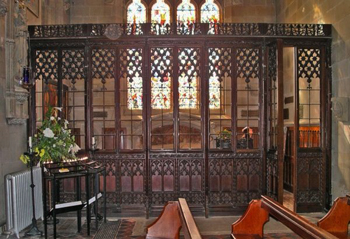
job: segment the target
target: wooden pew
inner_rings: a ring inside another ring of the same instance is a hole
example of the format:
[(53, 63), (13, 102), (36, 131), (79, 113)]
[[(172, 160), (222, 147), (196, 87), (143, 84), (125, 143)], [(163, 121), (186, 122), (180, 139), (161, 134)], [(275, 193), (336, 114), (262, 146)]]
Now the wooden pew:
[(285, 225), (289, 228), (294, 232), (303, 238), (311, 238), (309, 239), (319, 238), (317, 239), (326, 238), (333, 239), (338, 238), (333, 235), (311, 223), (308, 221), (267, 196), (262, 196), (261, 200), (253, 200), (249, 205), (247, 210), (244, 214), (239, 220), (232, 224), (232, 232), (231, 237), (239, 239), (254, 238), (263, 238), (263, 229), (264, 225), (269, 219), (270, 215)]
[(158, 218), (151, 224), (147, 228), (147, 232), (146, 239), (178, 239), (180, 236), (180, 230), (182, 227), (185, 239), (200, 239), (202, 238), (187, 204), (186, 200), (182, 198), (179, 198), (179, 201), (171, 201), (167, 203), (164, 207), (162, 212)]
[(348, 227), (350, 220), (350, 195), (345, 196), (347, 197), (338, 197), (334, 202), (332, 207), (328, 213), (321, 219), (317, 222), (317, 225), (321, 228), (340, 238), (348, 238)]

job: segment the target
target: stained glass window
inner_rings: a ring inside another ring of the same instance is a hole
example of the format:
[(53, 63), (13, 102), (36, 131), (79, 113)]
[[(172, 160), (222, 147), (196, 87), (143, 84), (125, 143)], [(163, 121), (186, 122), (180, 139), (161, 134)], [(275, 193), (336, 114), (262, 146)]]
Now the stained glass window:
[(171, 49), (167, 48), (153, 48), (151, 54), (152, 52), (151, 61), (152, 62), (151, 69), (151, 75), (152, 73), (151, 82), (151, 105), (152, 109), (171, 109), (171, 104), (172, 98), (171, 100), (172, 70), (172, 53)]
[(171, 103), (171, 97), (170, 99), (171, 91), (171, 79), (168, 74), (164, 76), (151, 77), (151, 88), (152, 86), (151, 99), (152, 97), (151, 105), (153, 109), (170, 109)]
[(142, 78), (137, 72), (136, 75), (128, 80), (128, 84), (127, 82), (128, 88), (128, 109), (142, 109)]
[(195, 109), (197, 106), (197, 78), (195, 77), (190, 77), (186, 75), (183, 73), (179, 78), (179, 107), (180, 109), (184, 108), (188, 108)]
[(191, 1), (189, 0), (183, 0), (181, 4), (178, 5), (177, 10), (177, 21), (180, 23), (194, 23), (196, 20), (195, 8), (193, 4), (189, 2)]
[(127, 13), (127, 23), (145, 23), (146, 21), (146, 7), (141, 2), (141, 0), (133, 0), (133, 2), (128, 6)]
[(209, 79), (209, 108), (212, 109), (219, 109), (220, 107), (220, 96), (221, 98), (220, 90), (220, 86), (219, 77), (217, 76), (211, 76)]
[(179, 109), (194, 109), (198, 107), (198, 88), (199, 56), (197, 51), (193, 48), (184, 48), (179, 51), (179, 57), (178, 55), (179, 63), (179, 69), (180, 73), (178, 81), (179, 85), (178, 89), (179, 91)]
[(152, 23), (169, 24), (170, 22), (170, 9), (169, 5), (164, 2), (164, 0), (157, 0), (157, 2), (153, 5), (152, 10), (152, 15), (151, 13), (152, 18), (152, 20), (151, 18)]
[(204, 23), (217, 23), (220, 19), (219, 7), (218, 6), (213, 0), (206, 0), (206, 2), (202, 5), (201, 10), (201, 22)]

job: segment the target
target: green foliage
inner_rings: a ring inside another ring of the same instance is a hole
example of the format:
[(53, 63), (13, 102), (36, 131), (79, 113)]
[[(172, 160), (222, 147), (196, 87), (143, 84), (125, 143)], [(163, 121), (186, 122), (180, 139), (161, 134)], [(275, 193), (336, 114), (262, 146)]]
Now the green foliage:
[[(68, 121), (57, 116), (61, 108), (53, 107), (55, 108), (49, 107), (41, 127), (37, 131), (33, 138), (33, 148), (34, 158), (42, 162), (60, 162), (65, 159), (72, 159), (76, 158), (76, 154), (80, 149), (78, 145), (76, 145), (74, 136), (71, 135), (71, 131), (68, 127)], [(20, 160), (28, 165), (30, 159), (25, 155), (21, 155)]]
[(217, 138), (224, 140), (230, 140), (231, 138), (231, 131), (230, 131), (226, 129), (222, 130), (219, 134), (219, 137)]

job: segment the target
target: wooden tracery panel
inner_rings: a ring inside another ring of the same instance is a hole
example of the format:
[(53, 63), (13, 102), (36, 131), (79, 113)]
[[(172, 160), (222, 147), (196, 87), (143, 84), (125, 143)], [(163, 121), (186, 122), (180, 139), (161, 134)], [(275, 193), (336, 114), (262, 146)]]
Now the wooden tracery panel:
[(327, 85), (324, 81), (324, 71), (325, 57), (324, 48), (306, 47), (297, 47), (297, 68), (296, 72), (297, 76), (297, 90), (298, 94), (296, 98), (297, 116), (298, 120), (295, 127), (296, 145), (296, 178), (295, 183), (296, 191), (296, 211), (314, 211), (319, 210), (323, 207), (325, 200), (325, 158), (324, 152), (322, 149), (322, 142), (319, 135), (322, 135), (322, 130), (319, 130), (321, 125), (324, 120), (323, 116), (325, 108), (321, 107), (322, 97), (321, 93)]
[[(115, 141), (115, 131), (112, 130), (116, 127), (115, 120), (115, 81), (116, 77), (115, 72), (116, 54), (116, 50), (112, 48), (94, 48), (91, 52), (91, 57), (92, 99), (92, 126), (93, 130), (92, 136), (96, 137), (97, 148), (104, 150), (108, 150), (105, 148), (107, 145), (109, 150), (114, 150), (117, 146), (104, 143), (104, 138), (110, 138)], [(108, 131), (104, 130), (108, 128)]]
[(144, 147), (144, 118), (143, 111), (144, 94), (143, 58), (143, 48), (123, 48), (119, 50), (119, 85), (120, 89), (119, 106), (118, 118), (119, 128), (119, 138), (120, 142), (119, 147), (121, 151), (126, 150), (142, 150)]
[(260, 67), (262, 62), (261, 57), (261, 52), (260, 48), (237, 48), (235, 52), (236, 68), (236, 121), (236, 131), (237, 149), (250, 149), (254, 148), (254, 145), (261, 145), (259, 144), (254, 144), (254, 140), (259, 140), (259, 137), (254, 137), (260, 135), (260, 112), (259, 108), (260, 104), (260, 97), (261, 71)]

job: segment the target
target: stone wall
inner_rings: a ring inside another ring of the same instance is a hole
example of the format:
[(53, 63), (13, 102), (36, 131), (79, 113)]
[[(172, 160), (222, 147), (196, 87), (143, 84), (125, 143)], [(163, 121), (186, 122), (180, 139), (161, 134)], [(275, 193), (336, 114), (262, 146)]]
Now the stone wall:
[[(350, 0), (285, 0), (283, 1), (276, 1), (277, 14), (277, 22), (286, 23), (318, 23), (333, 24), (332, 65), (332, 93), (333, 97), (350, 97), (350, 29), (348, 25), (350, 21)], [(349, 158), (350, 152), (350, 129), (349, 122), (340, 122), (334, 117), (332, 117), (332, 193), (333, 199), (339, 196), (343, 196), (350, 191), (350, 162)]]
[(38, 25), (61, 24), (69, 24), (70, 22), (70, 18), (71, 0), (39, 0), (40, 5), (39, 16), (34, 15), (31, 11), (27, 10), (27, 21), (28, 25)]
[(125, 9), (123, 5), (123, 0), (71, 0), (70, 24), (96, 23), (123, 23)]
[(276, 23), (275, 0), (225, 0), (224, 13), (224, 22), (245, 23)]

